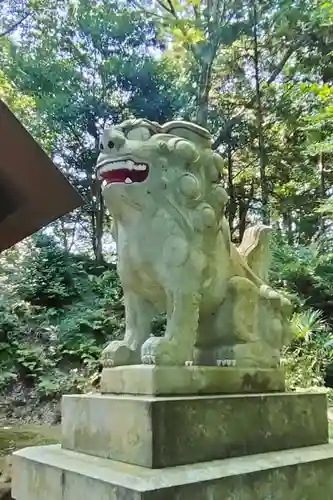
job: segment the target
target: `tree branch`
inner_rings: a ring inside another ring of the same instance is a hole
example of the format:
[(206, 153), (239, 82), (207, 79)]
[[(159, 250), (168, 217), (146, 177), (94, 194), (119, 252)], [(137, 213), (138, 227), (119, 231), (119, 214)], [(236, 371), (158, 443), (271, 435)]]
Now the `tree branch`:
[(176, 18), (178, 17), (176, 11), (172, 2), (172, 0), (167, 0), (167, 2), (169, 6), (171, 12), (174, 16)]
[(30, 12), (28, 12), (24, 14), (18, 21), (1, 33), (0, 34), (0, 38), (8, 35), (11, 33), (21, 24), (33, 13)]
[(200, 14), (198, 9), (197, 6), (196, 6), (192, 4), (192, 6), (195, 18), (198, 21), (200, 18)]
[(274, 82), (281, 72), (291, 56), (300, 48), (306, 37), (302, 37), (296, 44), (292, 46), (287, 50), (285, 54), (268, 79), (266, 83), (269, 85)]
[[(252, 105), (255, 101), (255, 97), (254, 95), (247, 105), (228, 121), (220, 131), (216, 139), (213, 144), (213, 149), (217, 149), (227, 138), (231, 131), (234, 126), (235, 125), (240, 122), (247, 108)], [(301, 37), (298, 42), (293, 45), (288, 49), (267, 80), (265, 84), (269, 85), (273, 83), (282, 71), (284, 67), (290, 58), (302, 45), (307, 36), (307, 34)]]
[(177, 20), (177, 15), (171, 0), (167, 0), (166, 4), (163, 0), (156, 0), (158, 5), (170, 14), (174, 16)]

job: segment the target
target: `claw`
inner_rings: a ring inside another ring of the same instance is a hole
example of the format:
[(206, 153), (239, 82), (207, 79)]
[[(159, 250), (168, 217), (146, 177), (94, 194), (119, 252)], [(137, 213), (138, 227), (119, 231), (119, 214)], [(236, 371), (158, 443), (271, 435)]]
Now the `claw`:
[(193, 365), (193, 361), (186, 361), (185, 364), (185, 366), (192, 366)]
[(218, 359), (217, 361), (217, 365), (220, 366), (224, 365), (223, 364), (223, 360)]

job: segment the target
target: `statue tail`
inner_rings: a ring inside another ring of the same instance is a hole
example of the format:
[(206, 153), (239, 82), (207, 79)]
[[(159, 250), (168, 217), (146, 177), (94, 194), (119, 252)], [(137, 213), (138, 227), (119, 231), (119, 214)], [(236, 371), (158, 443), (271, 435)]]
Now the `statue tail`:
[(256, 225), (247, 229), (244, 233), (242, 241), (238, 248), (238, 251), (254, 274), (260, 278), (263, 282), (268, 283), (268, 275), (270, 260), (269, 235), (272, 230), (271, 227), (263, 225)]

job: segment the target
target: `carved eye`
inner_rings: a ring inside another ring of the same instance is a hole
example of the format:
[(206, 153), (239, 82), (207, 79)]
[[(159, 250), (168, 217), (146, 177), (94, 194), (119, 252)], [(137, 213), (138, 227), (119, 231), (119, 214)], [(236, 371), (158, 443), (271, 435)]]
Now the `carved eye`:
[(104, 146), (102, 142), (101, 142), (99, 146), (100, 151), (102, 151), (104, 148)]
[(108, 147), (109, 149), (113, 149), (115, 146), (114, 142), (111, 140), (109, 140), (108, 143)]

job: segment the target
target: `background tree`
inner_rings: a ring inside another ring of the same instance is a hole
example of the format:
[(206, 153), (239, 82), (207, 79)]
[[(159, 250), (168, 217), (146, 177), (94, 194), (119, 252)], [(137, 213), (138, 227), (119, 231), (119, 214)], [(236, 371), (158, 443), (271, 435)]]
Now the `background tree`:
[(12, 80), (21, 93), (34, 98), (36, 108), (44, 127), (44, 133), (51, 138), (49, 153), (87, 200), (87, 204), (79, 217), (70, 217), (64, 225), (65, 234), (74, 232), (91, 241), (92, 248), (97, 261), (103, 262), (103, 240), (104, 226), (107, 220), (100, 194), (100, 187), (95, 178), (94, 173), (100, 130), (107, 123), (117, 122), (133, 113), (137, 116), (144, 116), (154, 120), (163, 121), (172, 117), (183, 104), (183, 96), (177, 91), (178, 85), (171, 85), (172, 77), (176, 76), (169, 61), (155, 57), (154, 53), (162, 48), (156, 37), (156, 28), (138, 12), (113, 2), (89, 2), (81, 0), (73, 10), (71, 2), (59, 4), (55, 9), (37, 12), (33, 20), (34, 28), (21, 34), (19, 40), (8, 39), (3, 42), (1, 59), (4, 75)]

